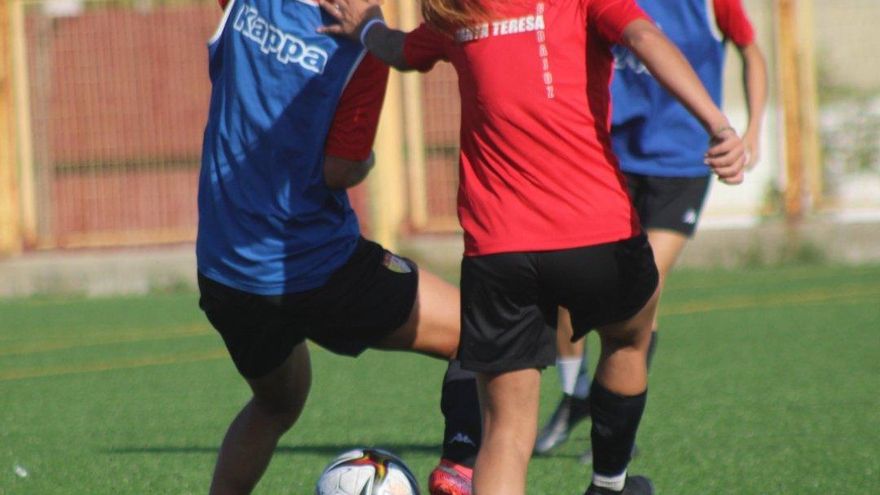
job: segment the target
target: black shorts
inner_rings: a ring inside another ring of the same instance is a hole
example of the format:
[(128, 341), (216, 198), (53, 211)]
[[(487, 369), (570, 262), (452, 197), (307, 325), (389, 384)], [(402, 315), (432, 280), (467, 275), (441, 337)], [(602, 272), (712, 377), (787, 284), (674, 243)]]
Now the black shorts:
[(461, 271), (462, 329), (459, 356), (463, 368), (475, 371), (492, 373), (550, 366), (556, 357), (556, 330), (557, 306), (569, 308), (575, 330), (574, 340), (581, 338), (592, 328), (629, 319), (642, 309), (653, 294), (658, 284), (658, 275), (651, 248), (645, 235), (617, 242), (557, 251), (522, 253), (506, 253), (464, 258)]
[(272, 296), (256, 295), (223, 285), (199, 274), (198, 281), (201, 294), (199, 304), (216, 330), (220, 333), (239, 372), (246, 378), (258, 378), (267, 374), (283, 363), (296, 345), (308, 339), (335, 353), (356, 356), (403, 325), (409, 317), (416, 298), (418, 282), (418, 267), (410, 260), (396, 256), (375, 243), (361, 238), (351, 258), (321, 287), (303, 292)]
[(663, 177), (626, 173), (629, 192), (644, 229), (663, 229), (678, 232), (688, 237), (693, 237), (710, 185), (710, 176), (698, 177)]

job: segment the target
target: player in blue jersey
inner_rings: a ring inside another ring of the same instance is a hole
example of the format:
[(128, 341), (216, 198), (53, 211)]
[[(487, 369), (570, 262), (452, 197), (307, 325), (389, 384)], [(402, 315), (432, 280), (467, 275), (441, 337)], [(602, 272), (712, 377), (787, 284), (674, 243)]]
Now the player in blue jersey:
[[(615, 75), (611, 87), (613, 107), (612, 136), (614, 150), (626, 175), (630, 193), (652, 247), (660, 276), (661, 287), (696, 227), (710, 183), (710, 170), (703, 160), (710, 139), (700, 124), (681, 104), (658, 83), (632, 53), (622, 47), (615, 47)], [(753, 167), (759, 156), (761, 127), (766, 99), (766, 65), (751, 24), (739, 0), (638, 0), (639, 4), (683, 53), (694, 68), (715, 102), (720, 105), (726, 44), (732, 41), (742, 57), (745, 89), (749, 119), (743, 138), (747, 154), (746, 167)], [(582, 341), (570, 343), (571, 327), (567, 312), (560, 315), (557, 368), (564, 394), (547, 424), (542, 428), (535, 445), (536, 454), (546, 453), (564, 442), (575, 425), (589, 416), (589, 379)], [(648, 356), (649, 367), (657, 342), (657, 322), (655, 317)], [(588, 462), (592, 456), (587, 452), (581, 460)]]
[[(362, 181), (373, 165), (371, 150), (389, 72), (358, 43), (316, 33), (316, 28), (328, 22), (318, 5), (307, 0), (229, 0), (219, 27), (209, 43), (209, 68), (212, 90), (204, 141), (198, 199), (199, 225), (196, 245), (201, 308), (223, 339), (235, 365), (254, 393), (229, 427), (220, 449), (211, 486), (212, 495), (250, 493), (267, 467), (280, 437), (294, 425), (306, 402), (311, 380), (308, 339), (338, 354), (356, 356), (367, 348), (413, 351), (448, 360), (455, 358), (459, 339), (459, 293), (455, 287), (363, 237), (345, 189)], [(451, 364), (444, 379), (441, 407), (447, 420), (442, 464), (431, 474), (432, 495), (469, 495), (469, 474), (480, 440), (480, 416), (474, 375)]]

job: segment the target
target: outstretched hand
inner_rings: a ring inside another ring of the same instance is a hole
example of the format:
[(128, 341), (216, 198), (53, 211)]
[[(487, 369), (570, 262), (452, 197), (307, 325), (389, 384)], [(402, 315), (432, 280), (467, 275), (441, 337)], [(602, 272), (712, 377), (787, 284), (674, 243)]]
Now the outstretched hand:
[(719, 178), (724, 183), (733, 185), (742, 183), (744, 179), (744, 171), (747, 159), (745, 151), (745, 146), (735, 130), (730, 127), (726, 127), (715, 132), (711, 139), (710, 147), (705, 156), (705, 162)]
[(361, 32), (370, 20), (383, 18), (380, 6), (381, 1), (377, 0), (317, 0), (320, 7), (336, 20), (337, 24), (322, 26), (318, 28), (318, 32), (347, 37), (357, 41), (361, 41)]

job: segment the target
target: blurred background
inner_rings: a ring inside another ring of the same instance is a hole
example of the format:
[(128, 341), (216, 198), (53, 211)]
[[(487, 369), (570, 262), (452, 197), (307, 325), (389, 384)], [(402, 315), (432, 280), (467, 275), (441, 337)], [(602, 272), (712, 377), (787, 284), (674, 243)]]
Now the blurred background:
[[(193, 243), (197, 221), (196, 195), (201, 139), (209, 96), (206, 44), (222, 14), (215, 0), (5, 0), (0, 7), (0, 296), (71, 291), (90, 293), (138, 292), (165, 286), (191, 286), (194, 280)], [(738, 188), (714, 184), (698, 234), (684, 254), (683, 265), (745, 266), (800, 259), (858, 263), (880, 260), (880, 35), (876, 27), (880, 6), (876, 0), (744, 0), (770, 67), (770, 96), (759, 165)], [(455, 211), (459, 109), (455, 73), (447, 63), (428, 74), (392, 74), (376, 146), (378, 165), (368, 180), (350, 193), (366, 233), (383, 243), (429, 262), (456, 264), (461, 256), (461, 238)], [(730, 48), (724, 108), (741, 131), (747, 122), (737, 53)], [(415, 0), (387, 0), (385, 8), (392, 24), (406, 28), (417, 25), (418, 11)]]
[[(196, 194), (202, 135), (209, 101), (206, 43), (223, 15), (215, 0), (0, 0), (0, 494), (88, 494), (203, 493), (225, 424), (250, 395), (227, 356), (223, 343), (198, 309), (195, 275)], [(737, 188), (714, 183), (701, 224), (664, 291), (662, 350), (652, 371), (651, 402), (642, 426), (634, 472), (649, 472), (663, 493), (730, 495), (876, 493), (880, 482), (880, 395), (880, 304), (880, 0), (744, 0), (769, 64), (770, 95), (759, 164)], [(455, 212), (459, 111), (455, 73), (447, 63), (425, 75), (392, 73), (376, 144), (377, 167), (351, 195), (366, 234), (456, 281), (463, 244)], [(401, 455), (422, 481), (434, 466), (442, 427), (437, 409), (442, 362), (368, 352), (358, 361), (337, 357), (313, 345), (314, 390), (295, 435), (287, 436), (261, 484), (259, 494), (310, 493), (321, 470), (336, 453), (360, 445), (384, 446)], [(529, 473), (529, 494), (581, 493), (588, 468), (577, 464), (590, 435), (584, 426), (554, 456), (535, 458)], [(729, 50), (724, 108), (741, 132), (746, 121), (738, 53)], [(419, 20), (416, 0), (384, 0), (391, 25), (414, 27)], [(547, 372), (542, 389), (542, 424), (559, 397), (556, 373)], [(592, 335), (588, 345), (594, 364), (599, 342)]]

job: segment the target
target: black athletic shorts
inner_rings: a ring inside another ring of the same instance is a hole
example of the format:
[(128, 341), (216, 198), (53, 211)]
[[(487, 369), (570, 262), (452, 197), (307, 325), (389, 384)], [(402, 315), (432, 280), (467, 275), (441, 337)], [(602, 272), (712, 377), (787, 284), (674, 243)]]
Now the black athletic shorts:
[(459, 357), (463, 368), (479, 372), (495, 373), (532, 368), (543, 368), (554, 363), (556, 356), (556, 330), (557, 306), (569, 308), (575, 330), (574, 340), (581, 338), (592, 328), (629, 319), (642, 309), (657, 288), (658, 276), (651, 248), (645, 234), (632, 238), (612, 243), (556, 251), (496, 254), (463, 258), (461, 273), (462, 327)]
[(199, 274), (198, 280), (201, 293), (199, 304), (216, 330), (220, 333), (239, 372), (246, 378), (258, 378), (267, 374), (283, 363), (296, 345), (308, 339), (335, 353), (356, 356), (403, 325), (408, 319), (416, 298), (418, 282), (418, 268), (412, 261), (395, 255), (375, 243), (361, 238), (351, 258), (321, 287), (303, 292), (272, 296), (257, 295), (228, 287)]
[(662, 177), (625, 173), (630, 195), (644, 229), (663, 229), (677, 232), (692, 238), (701, 214), (710, 184), (710, 176), (698, 177)]

